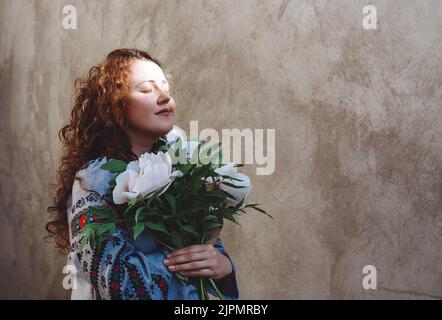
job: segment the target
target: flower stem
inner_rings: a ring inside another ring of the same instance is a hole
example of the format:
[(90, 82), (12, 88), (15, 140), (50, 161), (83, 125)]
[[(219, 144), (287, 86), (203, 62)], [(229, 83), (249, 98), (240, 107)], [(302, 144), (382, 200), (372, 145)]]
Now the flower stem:
[(204, 279), (200, 278), (200, 300), (206, 300), (205, 297), (204, 287), (203, 280)]
[(209, 280), (212, 285), (212, 286), (215, 290), (217, 294), (220, 299), (221, 300), (225, 300), (222, 294), (216, 285), (213, 279), (209, 278)]
[(174, 251), (177, 250), (172, 247), (157, 239), (153, 237), (152, 237), (153, 239), (162, 245), (166, 247), (172, 251)]

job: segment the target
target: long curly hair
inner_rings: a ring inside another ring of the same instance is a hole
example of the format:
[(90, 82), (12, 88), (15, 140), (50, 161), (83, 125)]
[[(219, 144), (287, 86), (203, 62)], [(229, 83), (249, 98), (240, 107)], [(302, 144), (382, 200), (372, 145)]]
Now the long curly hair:
[(138, 159), (132, 151), (130, 140), (124, 129), (128, 126), (124, 108), (125, 102), (129, 92), (131, 66), (133, 61), (139, 59), (152, 61), (161, 67), (160, 62), (144, 51), (137, 49), (129, 49), (125, 48), (111, 51), (102, 62), (92, 67), (84, 78), (76, 78), (74, 100), (69, 123), (60, 129), (58, 136), (62, 145), (62, 154), (56, 176), (56, 183), (50, 184), (56, 191), (52, 206), (48, 206), (47, 210), (54, 218), (45, 225), (48, 234), (45, 238), (54, 238), (56, 247), (61, 254), (68, 255), (70, 244), (68, 231), (67, 202), (71, 194), (76, 172), (86, 167), (89, 161), (101, 157), (123, 160), (127, 162)]

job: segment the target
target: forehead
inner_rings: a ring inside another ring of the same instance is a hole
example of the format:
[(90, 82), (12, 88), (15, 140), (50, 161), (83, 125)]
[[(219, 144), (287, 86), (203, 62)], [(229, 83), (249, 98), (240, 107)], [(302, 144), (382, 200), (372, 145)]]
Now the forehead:
[(155, 63), (151, 61), (141, 60), (135, 60), (132, 64), (131, 77), (132, 83), (136, 84), (143, 81), (154, 80), (161, 82), (162, 80), (166, 80), (165, 76), (161, 68)]

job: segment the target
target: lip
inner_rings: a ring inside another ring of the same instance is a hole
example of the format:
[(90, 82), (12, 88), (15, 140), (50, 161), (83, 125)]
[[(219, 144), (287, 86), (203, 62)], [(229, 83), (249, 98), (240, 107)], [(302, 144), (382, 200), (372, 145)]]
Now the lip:
[(165, 108), (161, 110), (154, 114), (158, 115), (167, 116), (171, 114), (171, 109), (169, 108)]

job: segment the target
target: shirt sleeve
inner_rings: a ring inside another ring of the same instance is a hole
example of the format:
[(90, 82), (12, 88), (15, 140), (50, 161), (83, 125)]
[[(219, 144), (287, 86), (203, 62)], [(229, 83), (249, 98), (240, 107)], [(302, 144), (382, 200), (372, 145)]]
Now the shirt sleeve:
[[(71, 298), (82, 299), (163, 300), (168, 299), (171, 281), (171, 274), (161, 262), (165, 254), (162, 250), (154, 250), (147, 253), (137, 249), (125, 229), (119, 228), (111, 235), (106, 237), (100, 246), (93, 250), (88, 241), (82, 248), (80, 244), (82, 235), (81, 229), (89, 223), (97, 221), (90, 207), (106, 207), (107, 203), (102, 193), (89, 189), (91, 182), (102, 184), (109, 180), (108, 177), (97, 175), (88, 184), (86, 179), (81, 181), (75, 180), (73, 185), (72, 196), (68, 203), (72, 206), (68, 207), (69, 235), (71, 246), (68, 262), (74, 270), (77, 286), (73, 285)], [(93, 162), (93, 166), (99, 164)], [(103, 187), (102, 192), (107, 189)]]
[[(219, 237), (214, 246), (217, 249), (230, 260), (232, 267), (232, 272), (224, 278), (217, 280), (213, 280), (222, 294), (225, 300), (235, 300), (239, 299), (239, 294), (237, 280), (236, 275), (236, 271), (237, 271), (235, 262), (229, 256), (225, 249), (221, 239)], [(209, 283), (207, 289), (208, 292), (216, 297), (218, 296), (214, 288)]]

